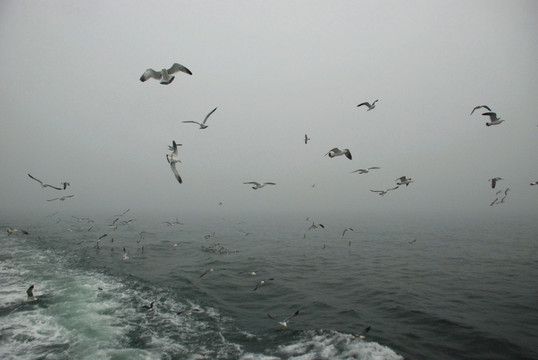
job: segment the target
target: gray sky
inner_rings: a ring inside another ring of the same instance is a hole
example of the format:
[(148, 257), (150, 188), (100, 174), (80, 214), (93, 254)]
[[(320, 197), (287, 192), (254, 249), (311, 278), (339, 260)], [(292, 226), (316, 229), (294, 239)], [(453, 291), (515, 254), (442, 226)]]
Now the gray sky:
[[(538, 188), (528, 184), (538, 179), (538, 119), (535, 108), (538, 97), (538, 1), (221, 1), (161, 2), (105, 1), (0, 1), (0, 120), (3, 128), (0, 134), (0, 215), (29, 211), (74, 213), (116, 213), (127, 208), (179, 216), (190, 214), (277, 212), (284, 208), (302, 216), (341, 211), (351, 214), (402, 212), (434, 213), (537, 214)], [(139, 82), (139, 78), (146, 68), (168, 68), (175, 61), (191, 69), (193, 76), (178, 73), (172, 85), (164, 86), (155, 81)], [(181, 144), (179, 171), (185, 183), (178, 185), (164, 157), (173, 138)], [(498, 188), (512, 187), (505, 205), (488, 207), (496, 195), (487, 182), (493, 176), (504, 177)], [(487, 128), (481, 111), (469, 116), (474, 105), (489, 104), (506, 122)], [(382, 197), (368, 190), (394, 187), (396, 178), (406, 174), (416, 182)], [(27, 177), (27, 172), (53, 185), (68, 180), (72, 186), (64, 192), (43, 188)], [(332, 147), (350, 148), (354, 160), (323, 156)], [(183, 120), (201, 121), (212, 108), (218, 107), (203, 131)], [(244, 181), (274, 181), (278, 185), (254, 191)], [(380, 165), (381, 169), (365, 175), (349, 174), (354, 169)], [(368, 112), (357, 103), (379, 99), (376, 109)], [(53, 197), (76, 194), (63, 202), (46, 202)], [(305, 132), (312, 138), (308, 146), (302, 141)]]

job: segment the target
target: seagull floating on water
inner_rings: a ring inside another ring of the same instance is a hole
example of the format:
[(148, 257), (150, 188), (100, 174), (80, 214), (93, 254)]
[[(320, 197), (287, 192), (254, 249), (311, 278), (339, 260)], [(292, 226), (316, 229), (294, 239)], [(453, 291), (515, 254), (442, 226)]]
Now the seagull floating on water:
[(408, 186), (411, 182), (413, 182), (411, 178), (406, 178), (406, 176), (403, 176), (399, 178), (394, 181), (397, 181), (397, 185), (404, 185)]
[(345, 149), (341, 150), (338, 148), (334, 148), (324, 155), (329, 155), (330, 159), (331, 158), (338, 156), (345, 155), (348, 159), (352, 160), (352, 156), (349, 150), (350, 149)]
[(475, 107), (474, 107), (471, 113), (469, 114), (471, 115), (473, 114), (475, 110), (482, 108), (484, 108), (488, 110), (489, 111), (493, 111), (486, 105), (480, 105)]
[(30, 174), (28, 172), (28, 176), (34, 180), (40, 183), (43, 188), (48, 187), (58, 190), (62, 190), (62, 188), (50, 185), (50, 184), (43, 183), (42, 181), (34, 177)]
[(395, 190), (399, 188), (399, 186), (395, 186), (397, 187), (387, 189), (385, 190), (371, 190), (369, 191), (377, 193), (382, 196), (383, 196), (387, 193), (389, 192), (387, 191)]
[(362, 331), (358, 334), (353, 334), (353, 337), (356, 338), (363, 340), (365, 339), (366, 334), (370, 331), (371, 327), (372, 326), (368, 326)]
[(172, 149), (172, 154), (166, 154), (166, 158), (170, 165), (171, 169), (175, 176), (177, 180), (180, 184), (182, 183), (182, 179), (178, 172), (176, 167), (176, 163), (181, 162), (178, 157), (178, 143), (177, 145), (174, 139), (171, 151)]
[(497, 182), (504, 179), (500, 178), (501, 177), (494, 177), (494, 178), (487, 180), (491, 182), (491, 188), (495, 188)]
[(276, 185), (276, 183), (270, 182), (261, 183), (255, 182), (245, 182), (242, 184), (250, 184), (255, 185), (251, 188), (255, 190), (261, 188), (262, 188), (267, 185)]
[(370, 167), (366, 169), (358, 169), (351, 172), (349, 173), (353, 173), (358, 172), (360, 174), (365, 174), (369, 172), (370, 170), (379, 169), (381, 168), (379, 167)]
[(506, 120), (504, 120), (499, 117), (498, 118), (495, 112), (488, 112), (481, 114), (484, 116), (489, 116), (490, 120), (490, 122), (485, 124), (487, 125), (485, 126), (497, 125), (501, 123)]
[(287, 329), (288, 327), (288, 322), (293, 318), (299, 314), (299, 310), (298, 310), (290, 316), (285, 319), (281, 321), (279, 321), (269, 314), (267, 314), (267, 317), (279, 324), (282, 328)]
[(211, 111), (211, 112), (207, 114), (202, 123), (201, 123), (194, 121), (183, 121), (183, 123), (194, 123), (199, 125), (200, 127), (200, 129), (205, 129), (209, 126), (205, 124), (210, 115), (214, 113), (217, 109), (217, 107)]
[(46, 201), (51, 201), (58, 200), (63, 201), (67, 198), (70, 198), (75, 196), (73, 195), (67, 195), (69, 196), (64, 196), (57, 198), (49, 199)]
[(356, 106), (358, 107), (363, 106), (363, 105), (368, 107), (368, 110), (366, 111), (369, 111), (375, 108), (375, 103), (379, 100), (375, 100), (371, 105), (369, 102), (364, 102)]
[(144, 82), (150, 78), (153, 78), (157, 80), (161, 80), (159, 84), (168, 85), (174, 80), (175, 76), (169, 76), (179, 71), (192, 75), (192, 72), (184, 66), (177, 63), (175, 63), (168, 69), (163, 69), (160, 71), (156, 71), (150, 68), (145, 71), (140, 78), (140, 81)]

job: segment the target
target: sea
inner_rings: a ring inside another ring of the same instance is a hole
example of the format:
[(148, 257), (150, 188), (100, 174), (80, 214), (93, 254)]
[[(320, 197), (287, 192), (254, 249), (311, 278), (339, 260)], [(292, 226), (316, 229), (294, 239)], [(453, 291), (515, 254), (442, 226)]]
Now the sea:
[[(310, 218), (290, 215), (202, 216), (187, 219), (165, 218), (131, 211), (116, 217), (109, 214), (87, 218), (55, 213), (29, 217), (0, 218), (0, 224), (29, 232), (0, 233), (0, 359), (261, 359), (337, 359), (386, 360), (409, 359), (538, 359), (538, 228), (536, 217), (382, 216)], [(269, 317), (282, 320), (298, 311), (285, 328)], [(33, 284), (35, 299), (28, 299), (26, 291)], [(367, 327), (371, 330), (362, 338), (356, 336)]]

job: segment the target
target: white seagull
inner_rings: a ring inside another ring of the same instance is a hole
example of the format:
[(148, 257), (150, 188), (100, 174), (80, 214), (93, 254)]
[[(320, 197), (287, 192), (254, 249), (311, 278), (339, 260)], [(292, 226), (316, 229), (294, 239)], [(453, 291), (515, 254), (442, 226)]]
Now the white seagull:
[(383, 196), (389, 191), (394, 190), (398, 188), (399, 188), (399, 186), (395, 186), (397, 187), (387, 189), (385, 190), (371, 190), (369, 191), (377, 193), (382, 196)]
[[(265, 284), (265, 282), (266, 281), (262, 280), (256, 285), (256, 287), (252, 290), (255, 291)], [(266, 280), (271, 281), (275, 279), (273, 278), (270, 278)]]
[(34, 180), (40, 183), (43, 188), (48, 187), (50, 187), (57, 190), (62, 190), (62, 188), (53, 186), (42, 182), (42, 181), (34, 177), (28, 173), (28, 176)]
[(194, 123), (199, 125), (200, 127), (200, 129), (205, 129), (209, 126), (205, 124), (210, 115), (214, 113), (217, 109), (217, 107), (211, 111), (211, 112), (207, 114), (202, 123), (201, 123), (194, 121), (183, 121), (183, 123)]
[(375, 100), (371, 105), (369, 102), (364, 102), (356, 106), (359, 107), (364, 105), (368, 107), (368, 110), (366, 111), (369, 111), (375, 108), (375, 103), (379, 100)]
[(299, 314), (299, 310), (298, 310), (290, 316), (285, 319), (281, 321), (279, 321), (269, 314), (267, 314), (267, 317), (279, 324), (282, 328), (287, 329), (288, 327), (288, 323), (291, 319)]
[(365, 339), (366, 334), (370, 331), (371, 327), (372, 326), (368, 326), (362, 331), (358, 334), (353, 334), (353, 337), (356, 338), (363, 340)]
[(381, 168), (379, 167), (370, 167), (366, 169), (358, 169), (354, 171), (350, 172), (351, 173), (359, 172), (357, 173), (361, 174), (365, 174), (369, 172), (370, 170), (379, 169)]
[(497, 181), (503, 180), (502, 178), (498, 177), (494, 177), (494, 178), (487, 180), (491, 182), (491, 188), (495, 188)]
[(475, 107), (474, 107), (471, 113), (469, 114), (471, 115), (473, 114), (475, 110), (482, 108), (484, 108), (488, 110), (489, 111), (493, 111), (486, 105), (480, 105)]
[(177, 145), (174, 139), (171, 151), (172, 149), (172, 154), (166, 154), (166, 158), (170, 165), (171, 169), (175, 176), (177, 180), (180, 184), (182, 183), (182, 179), (177, 170), (176, 165), (177, 162), (181, 162), (178, 157), (178, 147), (177, 149), (178, 143)]
[(397, 185), (404, 185), (408, 186), (409, 184), (409, 183), (413, 182), (411, 178), (406, 178), (406, 176), (402, 176), (402, 177), (396, 179), (395, 181), (397, 181)]
[(485, 126), (497, 125), (501, 123), (506, 120), (497, 117), (497, 116), (495, 112), (488, 112), (481, 114), (484, 116), (489, 116), (490, 120), (490, 122), (485, 124), (487, 125)]
[(348, 159), (352, 160), (352, 156), (349, 150), (350, 149), (345, 149), (341, 150), (338, 148), (334, 148), (329, 151), (329, 152), (324, 155), (326, 156), (327, 154), (331, 158), (338, 156), (345, 155)]
[(245, 182), (242, 184), (250, 184), (255, 185), (251, 188), (256, 190), (257, 189), (262, 188), (267, 185), (276, 185), (276, 183), (270, 182), (261, 183), (255, 182)]
[(192, 72), (184, 66), (177, 63), (175, 63), (168, 69), (163, 69), (160, 71), (156, 71), (150, 68), (145, 71), (140, 78), (140, 81), (144, 82), (150, 78), (155, 78), (153, 79), (161, 80), (160, 83), (164, 85), (168, 85), (174, 80), (175, 76), (170, 76), (170, 75), (179, 71), (183, 72), (192, 76)]
[(67, 195), (69, 196), (64, 196), (57, 198), (49, 199), (46, 201), (51, 201), (58, 200), (63, 201), (67, 198), (70, 198), (75, 196), (73, 195)]

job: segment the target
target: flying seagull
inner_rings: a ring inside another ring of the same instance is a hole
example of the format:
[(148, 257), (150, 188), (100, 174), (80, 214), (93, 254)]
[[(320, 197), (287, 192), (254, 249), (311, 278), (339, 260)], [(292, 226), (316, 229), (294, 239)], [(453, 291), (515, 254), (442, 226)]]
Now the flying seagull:
[(370, 170), (379, 169), (381, 168), (379, 167), (370, 167), (366, 169), (358, 169), (354, 171), (350, 172), (351, 173), (359, 172), (357, 173), (361, 174), (365, 174), (369, 172)]
[(21, 229), (21, 230), (14, 228), (12, 228), (8, 226), (1, 226), (6, 228), (8, 235), (9, 236), (14, 234), (15, 233), (20, 231), (24, 233), (23, 234), (27, 235), (30, 234), (26, 231)]
[(469, 114), (471, 115), (473, 114), (475, 110), (482, 108), (484, 108), (488, 110), (489, 111), (493, 111), (486, 105), (480, 105), (475, 107), (474, 107), (471, 113)]
[(287, 329), (288, 327), (288, 323), (291, 319), (299, 314), (299, 310), (298, 310), (290, 316), (285, 319), (281, 321), (279, 321), (269, 314), (267, 314), (267, 317), (279, 324), (282, 328)]
[(177, 145), (174, 139), (171, 151), (172, 149), (172, 154), (166, 154), (166, 158), (170, 165), (171, 169), (175, 176), (177, 180), (180, 184), (182, 183), (182, 179), (177, 170), (176, 165), (177, 162), (181, 162), (178, 157), (178, 143)]
[(504, 120), (498, 117), (497, 116), (495, 112), (488, 112), (481, 114), (484, 116), (489, 116), (490, 120), (489, 124), (487, 121), (486, 126), (497, 125), (506, 120)]
[(183, 121), (183, 123), (194, 123), (199, 125), (200, 127), (200, 129), (205, 129), (209, 126), (205, 124), (210, 115), (214, 113), (217, 109), (217, 107), (211, 111), (211, 112), (207, 114), (202, 123), (201, 123), (194, 121)]
[(315, 229), (319, 227), (324, 228), (326, 227), (322, 224), (315, 224), (313, 221), (312, 224), (307, 230)]
[(67, 195), (69, 196), (64, 196), (57, 198), (49, 199), (46, 201), (51, 201), (58, 200), (63, 201), (67, 198), (70, 198), (75, 196), (73, 195)]
[(398, 188), (399, 188), (399, 186), (395, 186), (397, 187), (387, 189), (385, 190), (371, 190), (369, 191), (377, 193), (382, 196), (383, 196), (389, 191), (394, 190)]
[(270, 182), (261, 183), (255, 182), (245, 182), (242, 184), (250, 184), (255, 185), (251, 188), (256, 190), (257, 189), (262, 188), (267, 185), (276, 185), (276, 183)]
[(503, 180), (502, 178), (498, 177), (494, 177), (494, 178), (487, 180), (491, 182), (491, 188), (495, 188), (497, 181)]
[(28, 173), (28, 176), (34, 180), (40, 183), (43, 188), (48, 187), (50, 187), (57, 190), (62, 190), (62, 188), (57, 187), (47, 184), (44, 183), (40, 180), (34, 177)]
[(371, 327), (372, 326), (368, 326), (362, 331), (358, 334), (353, 334), (353, 337), (356, 338), (363, 340), (365, 339), (366, 334), (370, 331)]
[(307, 135), (306, 133), (304, 137), (305, 144), (307, 144), (307, 143), (310, 139)]
[(368, 107), (368, 110), (366, 111), (369, 111), (375, 108), (375, 103), (379, 100), (375, 100), (371, 105), (369, 102), (364, 102), (356, 106), (359, 107), (364, 105)]
[(27, 301), (32, 301), (37, 300), (34, 296), (33, 292), (34, 286), (35, 285), (31, 285), (27, 290), (26, 292), (28, 297), (27, 296)]
[(538, 181), (535, 181), (529, 184), (532, 186), (538, 185)]
[[(265, 282), (266, 281), (262, 280), (256, 285), (256, 287), (252, 290), (255, 291), (265, 284)], [(275, 279), (274, 278), (271, 278), (267, 279), (267, 281), (271, 281)]]
[(404, 185), (408, 186), (409, 184), (409, 183), (413, 182), (411, 178), (406, 178), (406, 176), (402, 176), (402, 177), (396, 179), (395, 181), (397, 181), (397, 185)]
[(352, 156), (349, 150), (350, 149), (345, 149), (341, 150), (338, 148), (333, 148), (326, 154), (324, 155), (329, 155), (330, 159), (331, 158), (338, 156), (345, 155), (348, 159), (352, 160)]
[(212, 268), (209, 269), (203, 272), (200, 276), (200, 278), (204, 277), (205, 275), (209, 273), (214, 271), (214, 269)]
[(156, 71), (150, 68), (145, 71), (140, 78), (140, 81), (144, 82), (150, 78), (153, 78), (157, 80), (161, 80), (159, 84), (168, 85), (174, 80), (175, 76), (169, 76), (179, 71), (192, 75), (192, 72), (184, 66), (177, 63), (175, 63), (168, 69), (163, 69), (160, 71)]

